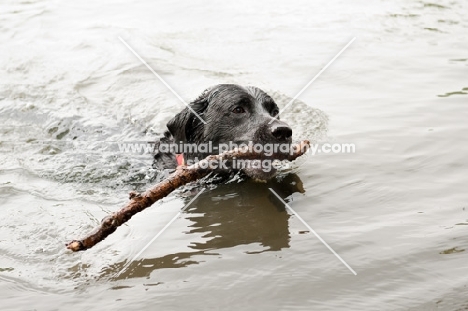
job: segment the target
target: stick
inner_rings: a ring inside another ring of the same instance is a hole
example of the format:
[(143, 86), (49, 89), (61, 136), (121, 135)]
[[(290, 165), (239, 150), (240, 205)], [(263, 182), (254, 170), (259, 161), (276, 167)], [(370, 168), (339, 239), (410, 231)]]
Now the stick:
[(309, 141), (305, 140), (297, 144), (291, 146), (291, 152), (275, 154), (269, 157), (262, 153), (251, 150), (246, 146), (243, 148), (236, 148), (218, 155), (211, 155), (204, 159), (190, 166), (183, 166), (179, 167), (167, 178), (141, 194), (134, 192), (130, 192), (130, 200), (122, 209), (107, 216), (102, 220), (100, 225), (96, 228), (84, 238), (80, 240), (73, 240), (65, 246), (74, 252), (87, 249), (92, 247), (103, 240), (117, 229), (121, 225), (126, 222), (134, 215), (150, 206), (160, 199), (165, 197), (179, 187), (202, 178), (214, 170), (209, 168), (209, 164), (215, 161), (231, 161), (237, 159), (261, 159), (272, 158), (280, 160), (287, 160), (292, 161), (305, 153), (308, 149), (310, 145)]

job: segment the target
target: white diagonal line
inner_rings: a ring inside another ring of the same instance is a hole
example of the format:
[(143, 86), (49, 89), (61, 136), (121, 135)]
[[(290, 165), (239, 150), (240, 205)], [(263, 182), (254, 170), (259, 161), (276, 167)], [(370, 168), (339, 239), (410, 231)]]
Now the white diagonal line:
[(119, 272), (114, 275), (114, 277), (116, 277), (123, 273), (131, 264), (133, 262), (155, 241), (176, 219), (180, 216), (183, 211), (205, 191), (204, 187), (193, 199), (189, 202), (165, 225), (148, 243), (126, 264), (125, 265)]
[(140, 57), (134, 50), (134, 49), (129, 46), (126, 41), (119, 36), (120, 37), (118, 37), (127, 48), (145, 65), (162, 83), (179, 99), (182, 103), (186, 105), (189, 110), (202, 122), (206, 125), (206, 123), (197, 112), (196, 113), (191, 106), (176, 92), (175, 91), (172, 87), (163, 80), (161, 76), (150, 67), (145, 60)]
[(357, 273), (339, 256), (312, 228), (294, 211), (272, 188), (269, 188), (270, 191), (295, 215), (312, 233), (330, 250), (347, 268), (355, 275), (357, 275)]
[(279, 117), (279, 115), (283, 113), (285, 109), (291, 105), (311, 84), (332, 64), (354, 41), (357, 37), (353, 37), (351, 41), (343, 48), (328, 62), (326, 66), (322, 68), (314, 78), (308, 82), (292, 100), (288, 102), (288, 104), (282, 109), (279, 112), (269, 123), (270, 124)]

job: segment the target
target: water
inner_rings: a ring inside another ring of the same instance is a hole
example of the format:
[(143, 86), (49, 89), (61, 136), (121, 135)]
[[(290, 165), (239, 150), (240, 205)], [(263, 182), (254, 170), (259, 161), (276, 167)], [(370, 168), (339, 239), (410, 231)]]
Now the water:
[[(468, 83), (467, 2), (446, 0), (435, 3), (424, 1), (383, 1), (261, 2), (207, 2), (141, 1), (134, 3), (67, 3), (55, 1), (3, 2), (1, 11), (0, 154), (0, 286), (2, 310), (108, 309), (167, 310), (245, 309), (322, 310), (455, 310), (467, 308), (467, 229)], [(295, 103), (285, 118), (293, 127), (295, 137), (357, 144), (356, 154), (321, 154), (298, 161), (297, 175), (266, 185), (249, 182), (228, 184), (205, 192), (120, 277), (112, 277), (194, 196), (190, 190), (178, 192), (138, 215), (91, 251), (67, 253), (63, 244), (90, 231), (100, 219), (126, 202), (128, 190), (143, 190), (151, 185), (151, 156), (120, 153), (116, 141), (146, 141), (164, 129), (164, 124), (184, 107), (118, 39), (120, 35), (186, 100), (194, 99), (205, 87), (220, 83), (253, 84), (271, 93), (282, 105), (297, 93), (353, 37), (358, 38), (299, 98), (308, 105)], [(331, 247), (358, 273), (355, 277), (296, 217), (290, 215), (267, 189), (272, 186)]]

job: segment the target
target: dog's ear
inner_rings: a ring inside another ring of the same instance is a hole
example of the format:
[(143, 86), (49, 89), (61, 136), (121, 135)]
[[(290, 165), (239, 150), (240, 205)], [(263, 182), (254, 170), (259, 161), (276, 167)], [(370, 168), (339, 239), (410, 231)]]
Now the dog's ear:
[(173, 137), (175, 142), (177, 143), (181, 141), (183, 142), (187, 142), (186, 134), (186, 130), (187, 124), (191, 123), (190, 118), (191, 120), (190, 115), (192, 112), (187, 108), (185, 108), (167, 123), (167, 127), (170, 133)]
[[(174, 138), (174, 142), (194, 142), (198, 137), (202, 137), (204, 128), (204, 123), (187, 107), (179, 113), (172, 119), (167, 123), (167, 128)], [(211, 89), (207, 89), (196, 99), (190, 103), (190, 107), (203, 119), (205, 119), (203, 115), (209, 103), (209, 96)]]

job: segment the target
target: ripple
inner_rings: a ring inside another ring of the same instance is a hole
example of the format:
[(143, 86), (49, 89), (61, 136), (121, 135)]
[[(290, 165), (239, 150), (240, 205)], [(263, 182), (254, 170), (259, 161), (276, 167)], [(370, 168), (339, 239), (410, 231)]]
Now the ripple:
[(442, 95), (436, 95), (439, 97), (448, 97), (456, 95), (464, 95), (468, 94), (468, 87), (465, 87), (464, 89), (463, 87), (461, 91), (448, 92)]

